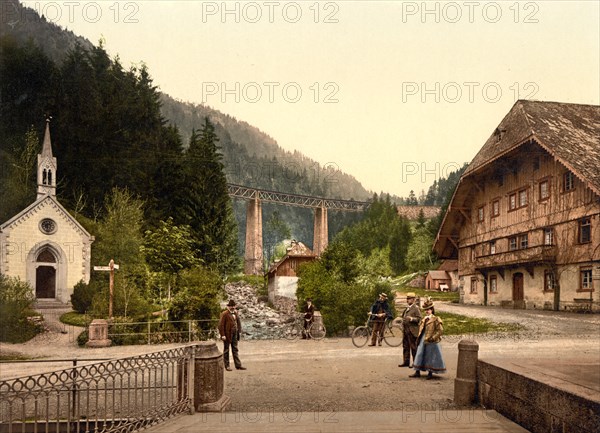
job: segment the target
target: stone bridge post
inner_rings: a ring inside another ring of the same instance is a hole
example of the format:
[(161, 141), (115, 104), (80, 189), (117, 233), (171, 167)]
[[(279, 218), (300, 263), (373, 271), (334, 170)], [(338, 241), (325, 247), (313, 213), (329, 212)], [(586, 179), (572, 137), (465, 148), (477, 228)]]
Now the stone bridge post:
[(313, 252), (318, 256), (320, 256), (326, 248), (328, 244), (328, 229), (327, 208), (323, 207), (318, 207), (320, 208), (315, 208), (314, 225)]
[(461, 406), (472, 405), (477, 400), (477, 369), (479, 344), (474, 340), (464, 339), (459, 342), (458, 347), (459, 351), (457, 367), (457, 375), (455, 380), (454, 395), (454, 404)]
[(246, 215), (246, 235), (245, 244), (244, 273), (247, 275), (261, 275), (263, 272), (263, 247), (262, 224), (262, 212), (261, 203), (258, 197), (248, 201)]

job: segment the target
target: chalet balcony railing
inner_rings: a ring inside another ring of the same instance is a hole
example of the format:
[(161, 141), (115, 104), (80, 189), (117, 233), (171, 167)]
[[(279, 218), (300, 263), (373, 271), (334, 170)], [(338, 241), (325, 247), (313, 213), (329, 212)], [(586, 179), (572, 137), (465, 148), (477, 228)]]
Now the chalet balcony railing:
[(554, 245), (538, 245), (538, 246), (486, 255), (476, 257), (475, 262), (475, 268), (478, 270), (491, 269), (501, 267), (506, 267), (520, 265), (530, 265), (540, 263), (551, 263), (556, 261), (557, 253), (557, 247)]

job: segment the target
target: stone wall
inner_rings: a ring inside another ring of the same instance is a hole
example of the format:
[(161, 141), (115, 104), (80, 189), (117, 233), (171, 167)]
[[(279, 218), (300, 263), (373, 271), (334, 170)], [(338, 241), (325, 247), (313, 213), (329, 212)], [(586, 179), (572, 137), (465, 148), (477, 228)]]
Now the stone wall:
[(539, 377), (534, 377), (534, 372), (524, 369), (520, 370), (512, 364), (510, 370), (504, 369), (495, 363), (479, 360), (478, 367), (478, 383), (479, 403), (489, 409), (493, 409), (534, 433), (599, 432), (600, 420), (600, 397), (580, 395), (575, 389), (571, 392), (565, 390), (563, 386), (557, 386), (552, 383), (554, 379), (547, 376)]

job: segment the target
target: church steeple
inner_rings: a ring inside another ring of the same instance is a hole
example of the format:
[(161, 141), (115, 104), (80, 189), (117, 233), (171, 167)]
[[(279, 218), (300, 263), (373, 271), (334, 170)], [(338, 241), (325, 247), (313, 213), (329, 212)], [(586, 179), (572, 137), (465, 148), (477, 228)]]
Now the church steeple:
[(41, 154), (38, 154), (37, 185), (38, 185), (37, 192), (38, 199), (48, 194), (54, 196), (56, 195), (56, 182), (57, 160), (52, 154), (52, 150), (49, 125), (51, 119), (47, 118), (46, 121), (46, 126), (42, 150)]

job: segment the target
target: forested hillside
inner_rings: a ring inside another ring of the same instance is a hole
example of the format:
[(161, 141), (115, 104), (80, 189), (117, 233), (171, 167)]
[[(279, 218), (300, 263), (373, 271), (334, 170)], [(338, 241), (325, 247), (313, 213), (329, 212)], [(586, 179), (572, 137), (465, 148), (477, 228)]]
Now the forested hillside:
[[(13, 0), (3, 4), (7, 24), (0, 27), (0, 71), (2, 78), (0, 86), (0, 167), (0, 181), (4, 184), (0, 220), (4, 221), (35, 199), (34, 165), (46, 117), (50, 116), (55, 154), (58, 158), (59, 197), (67, 207), (90, 218), (96, 218), (102, 213), (104, 196), (114, 187), (125, 187), (145, 201), (146, 221), (150, 227), (176, 212), (185, 189), (174, 190), (181, 156), (188, 147), (194, 130), (200, 130), (207, 116), (215, 129), (217, 150), (228, 182), (264, 189), (318, 196), (360, 200), (368, 200), (373, 196), (354, 178), (333, 165), (325, 167), (296, 151), (287, 153), (274, 139), (253, 126), (205, 106), (182, 102), (159, 92), (152, 80), (150, 71), (144, 66), (124, 69), (117, 58), (112, 60), (101, 45), (96, 47), (88, 41), (54, 24)], [(313, 226), (312, 213), (309, 209), (295, 208), (264, 204), (263, 219), (268, 222), (275, 212), (291, 229), (291, 236), (311, 246)], [(441, 204), (460, 175), (452, 174), (448, 180), (440, 179), (417, 199), (413, 193), (406, 199), (391, 197), (395, 203)], [(347, 224), (360, 218), (359, 214), (331, 212), (329, 232), (331, 238)], [(239, 245), (243, 244), (245, 225), (245, 202), (236, 201), (233, 206), (238, 224)]]
[[(169, 191), (167, 167), (172, 161), (171, 152), (187, 148), (193, 129), (199, 130), (206, 116), (213, 122), (228, 182), (265, 189), (318, 196), (363, 200), (372, 196), (357, 180), (332, 165), (325, 167), (297, 152), (285, 152), (272, 138), (250, 125), (205, 106), (181, 102), (157, 91), (146, 67), (125, 70), (116, 59), (110, 59), (102, 46), (98, 47), (37, 15), (35, 11), (11, 0), (4, 5), (11, 25), (0, 27), (2, 66), (2, 113), (0, 137), (5, 145), (3, 161), (25, 158), (25, 135), (29, 130), (31, 140), (41, 135), (46, 116), (53, 116), (52, 129), (59, 165), (59, 192), (65, 205), (90, 215), (100, 211), (104, 195), (114, 185), (125, 185), (143, 198), (151, 195), (147, 212), (161, 214), (161, 208), (171, 206), (158, 194), (158, 190)], [(292, 236), (312, 245), (312, 213), (306, 209), (265, 205), (263, 209), (264, 219), (268, 220), (276, 209), (290, 227)], [(10, 196), (0, 210), (0, 219), (7, 218), (30, 202), (33, 196), (31, 170), (26, 165), (32, 161), (20, 161), (25, 176), (29, 176), (28, 187), (19, 187), (20, 194)], [(358, 215), (332, 214), (330, 234), (334, 234)], [(243, 202), (235, 202), (234, 207), (239, 226), (240, 242), (244, 237), (245, 208)], [(4, 170), (2, 181), (12, 185), (16, 180), (8, 178), (9, 171)]]

